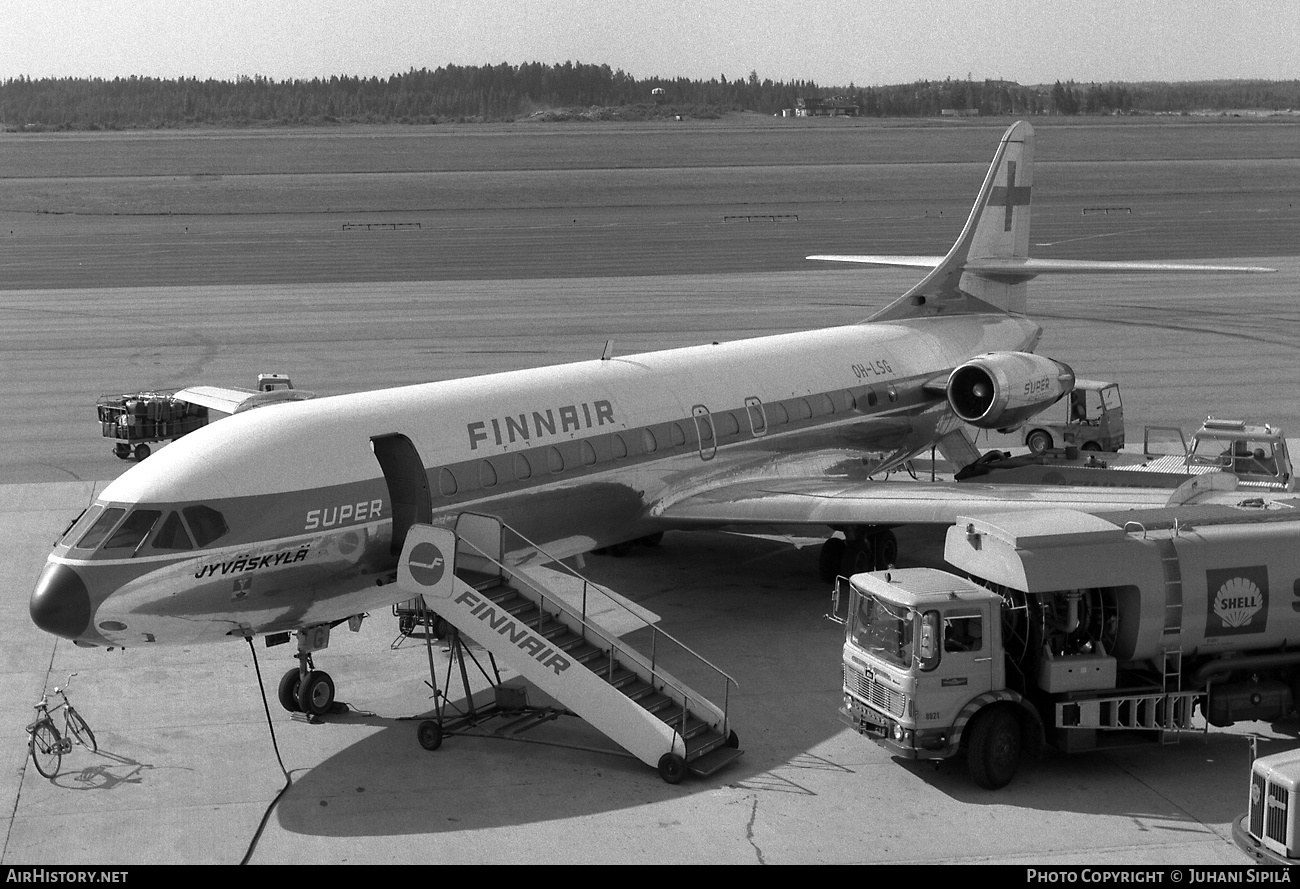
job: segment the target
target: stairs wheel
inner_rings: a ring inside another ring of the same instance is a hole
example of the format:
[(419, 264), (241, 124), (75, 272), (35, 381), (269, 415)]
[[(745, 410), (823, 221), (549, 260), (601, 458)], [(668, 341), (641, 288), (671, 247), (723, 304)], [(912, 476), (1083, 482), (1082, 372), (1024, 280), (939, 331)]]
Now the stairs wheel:
[(739, 749), (739, 740), (736, 733), (733, 729), (728, 735), (725, 746), (732, 749)]
[(679, 754), (669, 752), (664, 754), (659, 760), (657, 768), (660, 776), (666, 783), (673, 785), (679, 784), (686, 775), (686, 762)]
[(425, 749), (431, 751), (437, 750), (442, 743), (443, 733), (441, 728), (437, 722), (432, 720), (423, 720), (417, 728), (417, 738), (421, 746)]

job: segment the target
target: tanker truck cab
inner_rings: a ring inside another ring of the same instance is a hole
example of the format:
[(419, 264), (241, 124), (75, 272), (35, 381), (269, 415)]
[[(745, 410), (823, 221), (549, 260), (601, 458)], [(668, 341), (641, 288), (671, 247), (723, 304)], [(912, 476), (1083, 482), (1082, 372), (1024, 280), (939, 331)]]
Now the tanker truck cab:
[(939, 760), (955, 755), (965, 738), (971, 775), (986, 787), (1001, 787), (1014, 776), (1027, 729), (1036, 729), (1036, 716), (1020, 704), (1019, 695), (1006, 689), (1001, 637), (1001, 596), (983, 586), (934, 568), (908, 568), (854, 575), (849, 581), (843, 658), (844, 694), (840, 718), (902, 759)]

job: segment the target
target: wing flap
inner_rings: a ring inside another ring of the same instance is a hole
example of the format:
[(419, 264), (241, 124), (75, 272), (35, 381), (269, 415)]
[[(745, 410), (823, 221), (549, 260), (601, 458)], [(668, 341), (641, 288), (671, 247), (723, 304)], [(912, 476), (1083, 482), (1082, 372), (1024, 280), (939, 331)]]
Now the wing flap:
[(1104, 488), (1088, 487), (909, 481), (839, 480), (824, 478), (752, 480), (714, 488), (676, 500), (656, 510), (653, 515), (668, 526), (775, 525), (952, 524), (959, 516), (994, 511), (1014, 511), (1060, 507), (1086, 511), (1122, 511), (1166, 506), (1171, 492), (1167, 489)]

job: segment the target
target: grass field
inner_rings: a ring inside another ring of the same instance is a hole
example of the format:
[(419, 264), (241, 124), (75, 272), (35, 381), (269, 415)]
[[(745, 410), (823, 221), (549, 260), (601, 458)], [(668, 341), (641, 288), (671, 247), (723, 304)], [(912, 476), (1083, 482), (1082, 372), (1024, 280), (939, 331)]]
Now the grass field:
[[(385, 281), (800, 270), (810, 252), (942, 252), (954, 238), (1006, 121), (906, 124), (869, 121), (803, 121), (737, 116), (724, 121), (671, 124), (543, 124), (320, 130), (0, 135), (8, 173), (0, 182), (0, 289), (349, 281)], [(1039, 255), (1119, 258), (1290, 255), (1300, 241), (1300, 121), (1218, 118), (1038, 121), (1034, 235)]]

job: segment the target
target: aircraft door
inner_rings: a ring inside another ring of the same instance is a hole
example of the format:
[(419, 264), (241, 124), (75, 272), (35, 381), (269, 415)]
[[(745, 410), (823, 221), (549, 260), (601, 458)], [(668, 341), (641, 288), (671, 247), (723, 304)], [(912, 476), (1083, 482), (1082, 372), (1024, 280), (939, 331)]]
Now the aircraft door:
[(710, 460), (715, 456), (717, 447), (716, 440), (716, 432), (711, 414), (705, 405), (695, 405), (692, 409), (692, 416), (695, 424), (699, 446), (699, 452), (702, 460)]
[(416, 448), (409, 438), (399, 433), (371, 437), (372, 449), (381, 467), (388, 490), (393, 527), (391, 551), (394, 555), (400, 554), (408, 531), (414, 523), (432, 523), (432, 500), (425, 468)]

